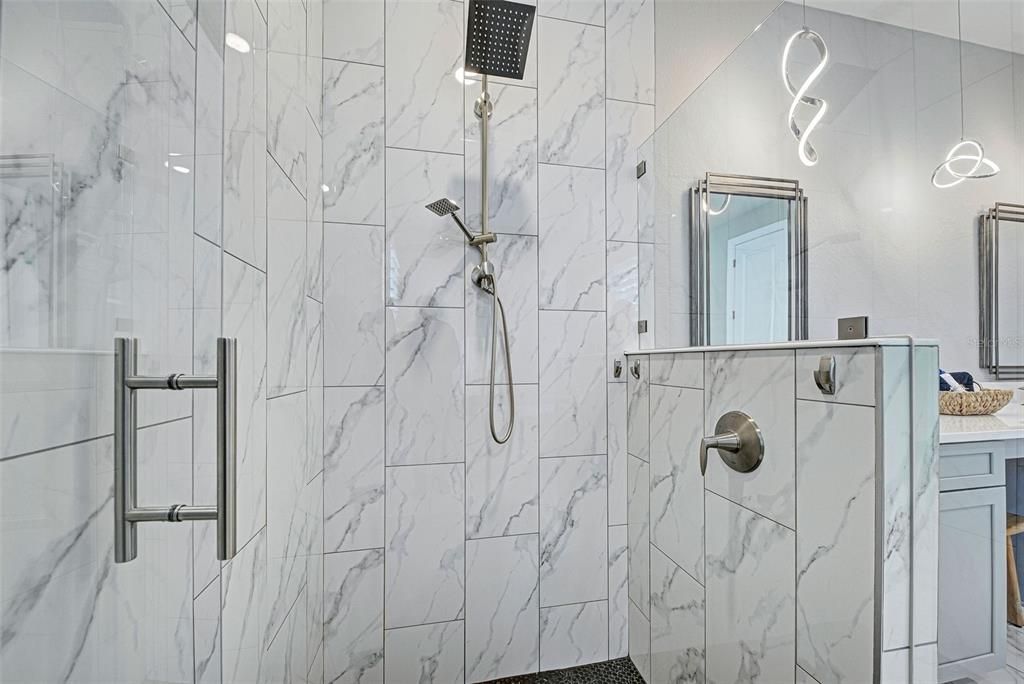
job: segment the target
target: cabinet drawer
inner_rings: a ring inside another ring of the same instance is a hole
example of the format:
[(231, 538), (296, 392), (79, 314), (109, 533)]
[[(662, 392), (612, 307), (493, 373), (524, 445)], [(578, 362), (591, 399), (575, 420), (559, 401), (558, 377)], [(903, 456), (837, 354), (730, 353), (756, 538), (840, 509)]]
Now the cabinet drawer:
[(1005, 485), (1005, 460), (1007, 456), (1007, 442), (1002, 441), (959, 443), (939, 445), (939, 462), (940, 492)]

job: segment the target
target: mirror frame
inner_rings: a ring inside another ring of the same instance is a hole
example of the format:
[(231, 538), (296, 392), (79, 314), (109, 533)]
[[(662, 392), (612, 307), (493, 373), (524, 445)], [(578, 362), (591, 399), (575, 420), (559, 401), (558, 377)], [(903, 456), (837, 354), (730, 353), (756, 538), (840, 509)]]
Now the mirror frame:
[(707, 332), (710, 326), (710, 308), (708, 214), (711, 194), (737, 195), (789, 200), (789, 255), (790, 267), (788, 300), (789, 304), (789, 341), (808, 339), (807, 254), (807, 226), (808, 222), (807, 199), (798, 181), (766, 177), (708, 172), (692, 189), (690, 195), (690, 308), (691, 312), (690, 341), (692, 346), (707, 346)]
[(999, 240), (1000, 222), (1007, 222), (1024, 224), (1024, 204), (998, 203), (979, 217), (979, 338), (978, 343), (980, 354), (979, 365), (997, 379), (1015, 380), (1024, 378), (1024, 365), (1007, 365), (1000, 362), (999, 327), (999, 299), (998, 292)]

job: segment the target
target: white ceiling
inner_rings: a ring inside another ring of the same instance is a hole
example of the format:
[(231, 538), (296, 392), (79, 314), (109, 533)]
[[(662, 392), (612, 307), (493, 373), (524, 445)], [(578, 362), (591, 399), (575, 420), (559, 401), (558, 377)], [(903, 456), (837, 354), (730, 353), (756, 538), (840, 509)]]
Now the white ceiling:
[[(953, 38), (957, 37), (957, 0), (808, 0), (808, 6)], [(965, 41), (1014, 52), (1024, 55), (1024, 0), (962, 0), (963, 36)]]

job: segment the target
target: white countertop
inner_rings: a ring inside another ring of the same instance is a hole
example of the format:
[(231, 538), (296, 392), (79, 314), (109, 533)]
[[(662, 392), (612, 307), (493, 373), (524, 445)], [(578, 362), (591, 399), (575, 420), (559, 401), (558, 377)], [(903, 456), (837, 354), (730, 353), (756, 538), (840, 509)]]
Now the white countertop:
[(958, 416), (940, 415), (940, 443), (944, 444), (998, 440), (1024, 439), (1024, 404), (1012, 403), (995, 414), (984, 416)]

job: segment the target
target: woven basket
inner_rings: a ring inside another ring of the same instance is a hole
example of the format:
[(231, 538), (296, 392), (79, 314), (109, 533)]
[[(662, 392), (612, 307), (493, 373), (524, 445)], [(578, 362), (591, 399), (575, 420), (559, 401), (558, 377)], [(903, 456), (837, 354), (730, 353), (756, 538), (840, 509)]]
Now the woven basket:
[(1014, 394), (1013, 390), (995, 389), (982, 389), (977, 382), (978, 388), (975, 392), (956, 392), (948, 391), (939, 393), (940, 414), (965, 416), (970, 415), (987, 415), (995, 413), (1006, 406), (1011, 400)]

